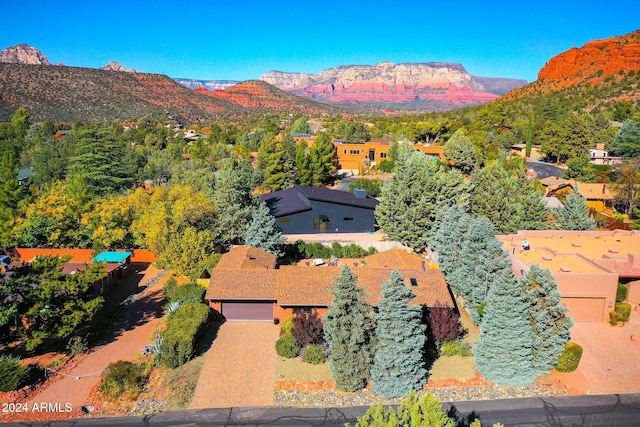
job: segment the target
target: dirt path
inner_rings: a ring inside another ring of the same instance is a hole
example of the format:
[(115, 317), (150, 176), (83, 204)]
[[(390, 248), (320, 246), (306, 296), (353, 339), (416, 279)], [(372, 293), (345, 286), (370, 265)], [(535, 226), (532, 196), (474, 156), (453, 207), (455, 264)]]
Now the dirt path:
[[(88, 404), (91, 389), (99, 383), (101, 372), (108, 364), (118, 360), (132, 360), (153, 335), (162, 314), (162, 286), (168, 276), (165, 276), (137, 294), (136, 300), (128, 307), (113, 333), (107, 338), (105, 343), (94, 349), (73, 369), (62, 378), (32, 398), (27, 403), (30, 408), (35, 404), (58, 404), (63, 408), (69, 404), (75, 409)], [(121, 290), (114, 289), (112, 294), (107, 297), (108, 301), (107, 305), (114, 305), (113, 301), (124, 298), (128, 288), (130, 297), (132, 287), (139, 282), (141, 290), (151, 279), (158, 275), (159, 270), (150, 267), (146, 270), (137, 274), (143, 275), (142, 280), (134, 273), (121, 283)]]
[(276, 359), (275, 345), (279, 332), (279, 327), (267, 322), (249, 322), (231, 321), (223, 324), (220, 328), (216, 338), (206, 355), (205, 360), (190, 408), (193, 409), (256, 406), (273, 406)]

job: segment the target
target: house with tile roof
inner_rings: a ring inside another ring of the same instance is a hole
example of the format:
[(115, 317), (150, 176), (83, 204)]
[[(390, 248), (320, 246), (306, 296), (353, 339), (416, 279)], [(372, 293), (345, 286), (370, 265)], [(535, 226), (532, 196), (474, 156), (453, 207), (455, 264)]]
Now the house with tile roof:
[[(216, 314), (229, 320), (257, 320), (272, 321), (277, 318), (282, 320), (301, 310), (305, 311), (316, 310), (323, 316), (333, 300), (330, 290), (335, 279), (339, 275), (342, 261), (338, 260), (335, 265), (315, 266), (311, 264), (276, 268), (274, 256), (258, 249), (239, 245), (225, 254), (212, 272), (205, 298)], [(346, 262), (358, 280), (358, 285), (364, 287), (368, 302), (374, 305), (381, 299), (381, 287), (383, 282), (389, 279), (392, 270), (397, 269), (404, 277), (406, 286), (410, 287), (417, 297), (410, 303), (429, 308), (439, 303), (454, 309), (454, 302), (440, 270), (427, 265), (420, 256), (403, 252), (398, 248), (365, 257), (364, 262)]]
[[(640, 303), (640, 244), (640, 232), (619, 230), (611, 231), (576, 231), (544, 230), (542, 231), (520, 231), (516, 234), (496, 236), (503, 244), (504, 249), (508, 251), (512, 264), (512, 269), (515, 275), (521, 277), (534, 263), (550, 270), (556, 280), (561, 297), (562, 302), (566, 304), (573, 319), (578, 322), (605, 322), (609, 320), (608, 312), (614, 309), (618, 282), (628, 282), (629, 293), (628, 302)], [(528, 242), (529, 250), (523, 250), (524, 241)]]
[(379, 203), (377, 199), (367, 196), (363, 190), (356, 190), (352, 193), (319, 187), (301, 186), (297, 185), (292, 188), (262, 195), (261, 200), (265, 202), (276, 219), (276, 224), (283, 234), (349, 233), (370, 232), (375, 231), (375, 209)]

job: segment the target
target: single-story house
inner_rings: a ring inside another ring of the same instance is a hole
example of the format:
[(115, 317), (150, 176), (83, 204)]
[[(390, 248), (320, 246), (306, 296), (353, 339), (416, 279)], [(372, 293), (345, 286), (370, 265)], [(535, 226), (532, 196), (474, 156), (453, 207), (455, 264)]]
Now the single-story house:
[[(516, 234), (497, 236), (503, 243), (504, 249), (508, 251), (514, 274), (520, 278), (534, 263), (550, 270), (556, 280), (562, 303), (566, 304), (574, 321), (579, 322), (605, 322), (609, 320), (608, 312), (614, 309), (618, 282), (640, 278), (640, 231), (576, 231), (544, 230), (542, 231), (520, 231)], [(629, 301), (638, 303), (632, 298), (640, 298), (640, 289), (636, 290), (629, 284), (630, 294)], [(528, 243), (529, 250), (523, 250), (523, 241)]]
[(319, 187), (301, 186), (297, 185), (293, 188), (272, 192), (261, 196), (261, 200), (265, 202), (276, 219), (278, 228), (285, 234), (347, 233), (367, 232), (375, 230), (375, 209), (379, 203), (377, 199), (367, 196), (363, 190), (356, 190), (352, 193)]
[[(255, 248), (246, 246), (237, 246), (222, 256), (219, 263), (212, 272), (205, 298), (212, 309), (228, 320), (255, 320), (272, 321), (276, 318), (282, 320), (297, 312), (315, 310), (321, 315), (326, 314), (334, 296), (329, 292), (335, 279), (341, 272), (340, 260), (336, 266), (313, 266), (284, 266), (276, 269), (276, 256)], [(406, 285), (412, 289), (417, 297), (410, 303), (430, 308), (438, 303), (453, 308), (454, 303), (440, 269), (428, 267), (420, 256), (403, 252), (397, 248), (365, 257), (365, 263), (349, 263), (351, 270), (358, 279), (358, 285), (364, 286), (368, 302), (374, 305), (380, 300), (382, 283), (390, 278), (391, 270), (396, 269), (403, 275)]]

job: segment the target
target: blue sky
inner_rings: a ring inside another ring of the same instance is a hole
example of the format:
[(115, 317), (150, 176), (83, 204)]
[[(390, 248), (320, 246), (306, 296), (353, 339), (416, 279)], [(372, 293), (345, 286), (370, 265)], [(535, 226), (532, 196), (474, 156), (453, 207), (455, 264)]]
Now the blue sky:
[(535, 80), (539, 70), (552, 56), (592, 40), (626, 34), (640, 28), (640, 0), (592, 1), (434, 1), (336, 1), (332, 0), (314, 1), (146, 1), (57, 1), (1, 0), (0, 49), (20, 43), (27, 43), (41, 50), (52, 63), (97, 68), (113, 60), (138, 71), (166, 74), (172, 77), (241, 80), (256, 78), (270, 70), (316, 72), (341, 65), (392, 62), (459, 62), (473, 75)]

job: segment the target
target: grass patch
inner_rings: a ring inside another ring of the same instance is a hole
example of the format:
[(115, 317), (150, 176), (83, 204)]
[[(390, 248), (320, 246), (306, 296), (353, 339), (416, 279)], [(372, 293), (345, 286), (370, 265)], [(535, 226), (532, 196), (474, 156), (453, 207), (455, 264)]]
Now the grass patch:
[(328, 362), (321, 364), (314, 365), (305, 363), (298, 357), (290, 359), (287, 359), (283, 357), (278, 357), (276, 364), (276, 381), (328, 381), (333, 379)]

